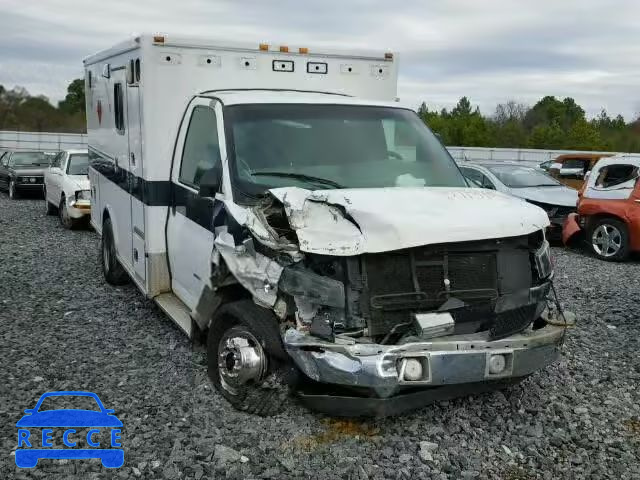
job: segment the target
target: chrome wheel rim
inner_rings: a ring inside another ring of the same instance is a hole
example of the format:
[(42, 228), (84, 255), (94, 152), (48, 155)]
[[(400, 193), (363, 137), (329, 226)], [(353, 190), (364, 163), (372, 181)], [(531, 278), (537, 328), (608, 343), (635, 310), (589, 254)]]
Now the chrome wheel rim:
[(239, 389), (248, 383), (256, 383), (264, 378), (267, 368), (267, 363), (264, 351), (257, 338), (243, 327), (231, 327), (221, 338), (218, 345), (218, 369), (221, 387), (232, 395), (238, 395)]
[(594, 231), (592, 235), (592, 247), (597, 254), (603, 257), (611, 257), (617, 254), (622, 247), (622, 234), (618, 228), (609, 224), (600, 224)]

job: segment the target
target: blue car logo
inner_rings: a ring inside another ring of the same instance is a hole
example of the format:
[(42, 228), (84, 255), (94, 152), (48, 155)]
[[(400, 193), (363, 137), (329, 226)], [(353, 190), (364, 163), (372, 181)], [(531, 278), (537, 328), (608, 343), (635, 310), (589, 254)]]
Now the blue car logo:
[[(18, 448), (15, 452), (15, 464), (21, 468), (32, 468), (36, 466), (39, 459), (80, 459), (99, 458), (103, 466), (109, 468), (118, 468), (124, 464), (124, 451), (120, 442), (122, 422), (113, 415), (114, 410), (106, 409), (95, 393), (78, 391), (58, 391), (43, 394), (33, 409), (24, 410), (26, 414), (17, 422), (18, 432)], [(92, 406), (97, 405), (97, 409), (79, 409), (75, 408), (45, 409), (43, 402), (50, 404), (54, 400), (58, 401), (60, 397), (68, 397), (61, 400), (72, 403), (77, 400), (88, 401)], [(104, 448), (108, 444), (109, 448)]]

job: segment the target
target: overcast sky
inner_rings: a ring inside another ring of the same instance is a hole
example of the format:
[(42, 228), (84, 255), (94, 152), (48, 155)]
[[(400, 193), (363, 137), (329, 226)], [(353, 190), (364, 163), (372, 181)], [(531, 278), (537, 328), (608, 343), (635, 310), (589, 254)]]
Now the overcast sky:
[(394, 51), (400, 54), (399, 95), (404, 103), (415, 107), (423, 100), (431, 107), (451, 107), (464, 94), (486, 114), (492, 114), (496, 104), (512, 99), (532, 105), (544, 95), (571, 96), (592, 115), (605, 108), (612, 114), (622, 113), (629, 121), (640, 112), (640, 0), (421, 0), (201, 0), (0, 0), (0, 84), (10, 87), (21, 84), (32, 94), (44, 94), (55, 102), (62, 98), (69, 81), (82, 75), (82, 58), (122, 40), (135, 32), (194, 34), (222, 38), (322, 46), (361, 47)]

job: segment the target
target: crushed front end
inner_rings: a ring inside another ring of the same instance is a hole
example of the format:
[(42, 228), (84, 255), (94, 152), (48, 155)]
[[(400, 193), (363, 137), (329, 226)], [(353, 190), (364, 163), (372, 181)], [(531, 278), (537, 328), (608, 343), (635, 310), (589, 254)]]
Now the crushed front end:
[(394, 413), (439, 399), (484, 391), (488, 388), (521, 379), (555, 361), (559, 356), (565, 330), (561, 320), (554, 319), (554, 308), (550, 309), (553, 274), (548, 244), (541, 229), (531, 234), (514, 237), (424, 246), (382, 253), (370, 253), (349, 257), (307, 255), (303, 261), (284, 268), (279, 284), (280, 291), (296, 305), (296, 328), (288, 328), (283, 335), (285, 348), (299, 369), (320, 387), (305, 397), (314, 408), (344, 415)]

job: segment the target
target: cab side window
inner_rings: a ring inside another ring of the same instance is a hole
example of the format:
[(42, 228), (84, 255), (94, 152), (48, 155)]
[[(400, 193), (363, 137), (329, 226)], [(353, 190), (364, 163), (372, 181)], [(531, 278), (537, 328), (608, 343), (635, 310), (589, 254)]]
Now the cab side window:
[(193, 110), (186, 135), (182, 156), (179, 177), (180, 182), (193, 187), (198, 187), (203, 174), (221, 161), (219, 149), (216, 116), (214, 110), (205, 106), (196, 106)]
[(610, 165), (602, 169), (596, 181), (596, 187), (601, 188), (609, 188), (617, 186), (634, 179), (638, 177), (638, 168), (631, 165)]

